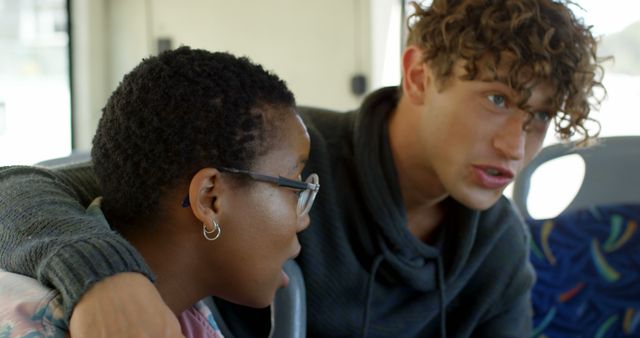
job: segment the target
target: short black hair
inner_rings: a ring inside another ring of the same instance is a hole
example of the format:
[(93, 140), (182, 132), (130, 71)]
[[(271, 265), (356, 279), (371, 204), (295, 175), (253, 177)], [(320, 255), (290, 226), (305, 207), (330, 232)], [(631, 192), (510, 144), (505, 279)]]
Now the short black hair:
[(277, 135), (276, 123), (295, 110), (294, 96), (281, 79), (246, 58), (220, 52), (213, 53), (203, 50), (182, 47), (145, 59), (125, 76), (106, 104), (93, 141), (92, 156), (95, 171), (104, 196), (103, 207), (108, 217), (124, 222), (152, 214), (158, 206), (162, 192), (172, 188), (180, 182), (189, 180), (200, 168), (221, 166), (249, 169), (257, 157), (267, 152)]

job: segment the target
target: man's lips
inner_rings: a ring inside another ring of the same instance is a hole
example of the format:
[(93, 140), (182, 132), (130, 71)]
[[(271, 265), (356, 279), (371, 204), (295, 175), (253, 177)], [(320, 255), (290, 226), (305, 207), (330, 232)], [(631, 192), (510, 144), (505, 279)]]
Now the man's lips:
[(498, 166), (486, 165), (473, 165), (473, 170), (477, 179), (478, 183), (483, 187), (489, 189), (497, 189), (502, 188), (509, 184), (513, 180), (514, 176), (514, 172), (509, 169), (502, 167)]

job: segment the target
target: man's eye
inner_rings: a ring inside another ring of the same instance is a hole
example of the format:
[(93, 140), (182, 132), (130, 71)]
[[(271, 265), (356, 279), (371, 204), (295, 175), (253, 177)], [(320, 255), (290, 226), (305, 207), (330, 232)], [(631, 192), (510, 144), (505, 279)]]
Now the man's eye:
[(496, 106), (501, 108), (505, 108), (506, 106), (506, 97), (503, 95), (496, 94), (492, 94), (488, 96), (488, 99)]

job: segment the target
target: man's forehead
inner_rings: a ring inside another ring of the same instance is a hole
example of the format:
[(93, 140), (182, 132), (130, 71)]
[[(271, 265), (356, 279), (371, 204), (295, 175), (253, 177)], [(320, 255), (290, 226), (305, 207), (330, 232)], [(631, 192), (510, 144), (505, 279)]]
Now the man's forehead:
[(556, 86), (550, 78), (546, 77), (536, 77), (531, 73), (527, 74), (527, 68), (515, 69), (522, 73), (517, 76), (513, 76), (513, 61), (507, 59), (503, 62), (497, 63), (490, 59), (486, 59), (476, 62), (475, 74), (469, 78), (469, 61), (461, 58), (454, 63), (452, 75), (464, 81), (481, 81), (489, 83), (496, 83), (500, 85), (505, 94), (511, 96), (518, 104), (526, 105), (534, 91), (536, 95), (536, 102), (550, 107), (550, 109), (557, 109), (559, 105), (557, 95)]
[[(498, 53), (486, 53), (481, 57), (474, 61), (477, 71), (484, 76), (492, 76), (497, 79), (507, 79), (516, 74), (529, 77), (531, 80), (536, 79), (546, 79), (551, 77), (551, 62), (541, 60), (533, 61), (524, 61), (512, 52), (505, 51)], [(472, 61), (461, 57), (458, 61), (462, 63), (466, 66)]]
[(555, 83), (550, 70), (550, 64), (538, 63), (518, 63), (516, 57), (511, 53), (504, 52), (495, 56), (487, 55), (475, 61), (459, 58), (454, 65), (454, 74), (460, 77), (472, 80), (478, 80), (488, 82), (500, 82), (515, 91), (529, 90), (533, 87), (541, 85), (548, 87), (556, 87)]

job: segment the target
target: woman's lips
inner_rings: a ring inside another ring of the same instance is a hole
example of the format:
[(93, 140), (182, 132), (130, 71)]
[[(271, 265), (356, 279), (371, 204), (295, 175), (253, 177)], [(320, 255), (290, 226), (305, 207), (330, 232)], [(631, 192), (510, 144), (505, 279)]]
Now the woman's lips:
[(286, 288), (288, 285), (290, 281), (289, 277), (286, 272), (285, 272), (283, 268), (281, 271), (281, 287)]
[[(289, 275), (285, 272), (284, 267), (284, 263), (281, 272), (281, 279), (282, 283), (281, 286), (285, 288), (287, 287), (290, 281)], [(295, 253), (287, 260), (294, 260), (299, 254), (301, 250), (301, 245), (300, 247), (299, 243), (295, 251)], [(287, 261), (285, 261), (286, 265)]]

